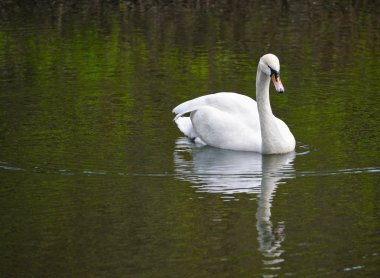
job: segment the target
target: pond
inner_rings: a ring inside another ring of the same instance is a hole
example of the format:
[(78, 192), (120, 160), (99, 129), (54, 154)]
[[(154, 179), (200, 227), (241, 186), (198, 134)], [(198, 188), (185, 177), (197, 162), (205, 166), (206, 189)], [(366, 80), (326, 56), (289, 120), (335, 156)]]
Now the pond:
[[(9, 277), (221, 277), (347, 276), (374, 277), (380, 274), (380, 19), (380, 4), (374, 1), (318, 1), (175, 1), (171, 4), (137, 1), (61, 1), (19, 5), (22, 1), (0, 5), (0, 224), (0, 268), (3, 275)], [(288, 154), (263, 156), (256, 153), (231, 151), (195, 145), (182, 135), (173, 121), (172, 109), (181, 102), (209, 93), (222, 91), (243, 93), (255, 99), (255, 79), (258, 61), (264, 53), (274, 53), (279, 57), (285, 94), (276, 94), (272, 85), (270, 93), (273, 113), (286, 122), (297, 140), (296, 151)]]

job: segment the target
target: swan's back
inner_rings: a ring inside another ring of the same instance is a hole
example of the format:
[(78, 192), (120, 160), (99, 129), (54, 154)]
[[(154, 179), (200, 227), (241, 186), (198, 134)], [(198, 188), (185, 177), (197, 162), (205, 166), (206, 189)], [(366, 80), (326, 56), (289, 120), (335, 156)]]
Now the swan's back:
[(211, 94), (199, 97), (185, 102), (175, 107), (172, 112), (176, 114), (175, 120), (187, 113), (192, 112), (201, 108), (202, 107), (211, 107), (230, 114), (235, 115), (242, 121), (246, 124), (256, 129), (260, 127), (256, 101), (251, 98), (247, 96), (231, 92), (218, 92), (220, 93)]

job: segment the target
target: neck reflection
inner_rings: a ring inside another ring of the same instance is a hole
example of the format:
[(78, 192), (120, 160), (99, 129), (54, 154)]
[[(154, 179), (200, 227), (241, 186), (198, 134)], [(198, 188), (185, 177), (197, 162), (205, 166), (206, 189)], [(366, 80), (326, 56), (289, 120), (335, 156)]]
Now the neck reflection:
[(283, 261), (280, 257), (283, 252), (281, 249), (281, 245), (285, 238), (285, 223), (279, 222), (274, 228), (270, 218), (271, 216), (271, 211), (272, 201), (276, 189), (281, 179), (288, 177), (293, 170), (292, 165), (295, 156), (294, 152), (289, 154), (265, 156), (262, 157), (262, 168), (261, 191), (259, 194), (258, 203), (258, 207), (256, 215), (256, 228), (257, 226), (259, 249), (265, 258), (264, 263), (267, 269), (276, 269), (275, 265)]

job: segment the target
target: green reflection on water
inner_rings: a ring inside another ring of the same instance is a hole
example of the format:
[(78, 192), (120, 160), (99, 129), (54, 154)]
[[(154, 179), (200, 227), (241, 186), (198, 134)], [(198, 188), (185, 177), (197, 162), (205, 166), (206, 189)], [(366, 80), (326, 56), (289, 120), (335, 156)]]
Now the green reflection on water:
[[(380, 73), (379, 52), (380, 47), (378, 5), (359, 7), (323, 4), (315, 0), (315, 6), (290, 2), (287, 8), (259, 2), (242, 7), (198, 11), (156, 7), (143, 12), (126, 11), (124, 5), (91, 8), (63, 6), (63, 12), (55, 9), (52, 14), (35, 11), (25, 18), (21, 11), (0, 18), (0, 160), (2, 215), (2, 269), (8, 274), (57, 275), (96, 275), (178, 276), (186, 272), (198, 276), (228, 276), (295, 273), (299, 275), (341, 273), (350, 268), (370, 276), (378, 271), (378, 240), (379, 194), (377, 173), (343, 174), (339, 170), (379, 168), (379, 77)], [(199, 192), (192, 182), (178, 179), (173, 161), (174, 142), (180, 134), (173, 123), (171, 109), (182, 101), (211, 92), (222, 91), (238, 91), (254, 97), (256, 65), (260, 55), (274, 51), (280, 58), (286, 95), (270, 94), (274, 113), (287, 122), (301, 146), (305, 145), (310, 154), (296, 157), (294, 163), (295, 177), (280, 186), (273, 198), (271, 221), (263, 223), (275, 231), (284, 226), (286, 237), (282, 244), (282, 262), (270, 269), (261, 262), (267, 259), (259, 250), (256, 214), (256, 194), (235, 194), (229, 203), (221, 195)]]

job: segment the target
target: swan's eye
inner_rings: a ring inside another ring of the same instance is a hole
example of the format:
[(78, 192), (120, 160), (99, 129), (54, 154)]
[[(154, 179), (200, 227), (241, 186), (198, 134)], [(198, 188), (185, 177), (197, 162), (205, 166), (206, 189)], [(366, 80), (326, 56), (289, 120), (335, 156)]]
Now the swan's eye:
[(280, 74), (279, 72), (273, 69), (268, 65), (269, 68), (271, 72), (270, 75), (272, 77), (274, 75), (276, 81), (277, 81)]

